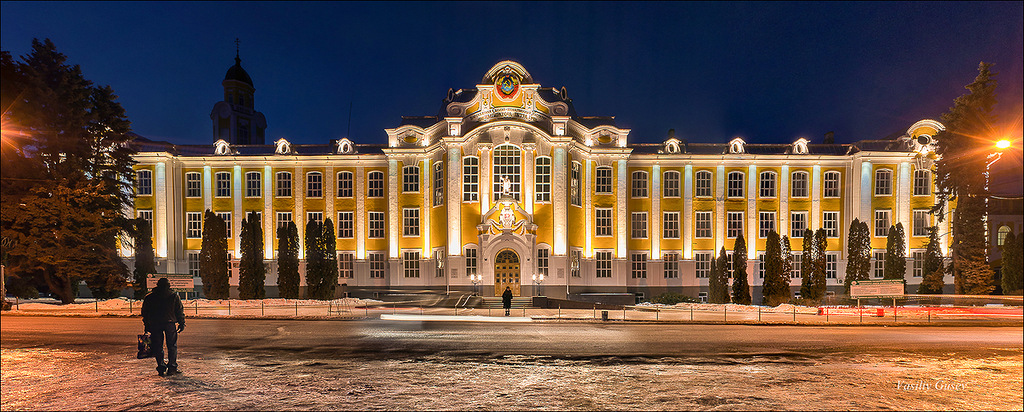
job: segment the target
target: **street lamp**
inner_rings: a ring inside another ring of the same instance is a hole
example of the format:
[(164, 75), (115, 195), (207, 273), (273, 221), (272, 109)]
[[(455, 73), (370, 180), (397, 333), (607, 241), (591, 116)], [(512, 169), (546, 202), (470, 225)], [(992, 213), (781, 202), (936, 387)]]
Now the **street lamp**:
[(1001, 159), (1003, 151), (1011, 146), (1011, 142), (1006, 139), (1001, 139), (995, 143), (996, 151), (987, 155), (986, 157), (987, 161), (984, 174), (985, 178), (984, 192), (985, 196), (985, 202), (983, 220), (985, 227), (985, 234), (986, 248), (991, 243), (989, 235), (988, 215), (989, 215), (988, 206), (990, 194), (989, 191), (990, 187), (990, 169), (992, 165)]
[(534, 296), (538, 296), (537, 291), (539, 287), (539, 285), (543, 282), (544, 278), (544, 274), (535, 274), (531, 276), (534, 284)]

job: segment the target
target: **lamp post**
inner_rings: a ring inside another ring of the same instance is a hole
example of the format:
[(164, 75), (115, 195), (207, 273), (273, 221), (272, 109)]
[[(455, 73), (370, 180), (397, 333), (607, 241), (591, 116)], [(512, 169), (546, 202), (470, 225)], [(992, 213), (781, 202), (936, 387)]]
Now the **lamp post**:
[(544, 279), (544, 275), (542, 274), (535, 274), (531, 276), (534, 284), (534, 291), (533, 295), (535, 296), (539, 296), (537, 292), (541, 283), (542, 283)]
[(987, 155), (984, 176), (985, 176), (984, 193), (985, 197), (983, 221), (984, 223), (985, 231), (986, 249), (991, 245), (989, 223), (989, 207), (988, 207), (990, 195), (990, 169), (993, 164), (1000, 160), (1004, 149), (1011, 147), (1011, 142), (1005, 138), (996, 142), (995, 147), (996, 151)]

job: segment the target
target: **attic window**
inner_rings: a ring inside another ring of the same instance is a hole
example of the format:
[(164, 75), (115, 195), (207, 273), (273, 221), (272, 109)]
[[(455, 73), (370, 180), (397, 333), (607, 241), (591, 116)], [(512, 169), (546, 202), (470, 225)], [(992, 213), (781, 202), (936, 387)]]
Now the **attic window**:
[(793, 143), (793, 154), (808, 154), (807, 140), (803, 138), (799, 138), (796, 142)]
[(745, 142), (741, 138), (737, 137), (730, 142), (729, 151), (730, 154), (743, 154), (744, 150)]
[(283, 155), (291, 153), (291, 149), (290, 144), (286, 139), (282, 138), (275, 142), (276, 147), (274, 153)]
[(231, 151), (229, 143), (222, 139), (221, 139), (214, 142), (215, 150), (215, 155), (230, 155)]

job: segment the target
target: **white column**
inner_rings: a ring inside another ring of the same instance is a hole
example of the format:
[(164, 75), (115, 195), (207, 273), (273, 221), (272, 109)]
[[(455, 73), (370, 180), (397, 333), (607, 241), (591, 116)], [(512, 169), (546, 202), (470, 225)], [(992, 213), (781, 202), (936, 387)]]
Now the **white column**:
[(212, 191), (213, 183), (212, 170), (210, 166), (206, 165), (203, 169), (203, 188), (204, 210), (212, 210), (212, 206), (213, 190)]
[(297, 228), (299, 244), (299, 259), (304, 259), (305, 220), (304, 205), (304, 201), (306, 184), (306, 180), (302, 166), (298, 165), (294, 167), (293, 176), (292, 193), (294, 201), (293, 210), (293, 221)]
[(534, 214), (535, 190), (535, 159), (536, 153), (534, 148), (524, 148), (523, 153), (523, 169), (521, 172), (522, 190), (521, 188), (522, 197), (521, 199), (525, 209), (530, 214)]
[(154, 236), (156, 239), (156, 257), (168, 258), (168, 234), (170, 228), (168, 220), (168, 202), (166, 176), (166, 166), (165, 162), (156, 163), (155, 172), (154, 203)]
[[(905, 241), (911, 237), (912, 224), (912, 213), (910, 203), (912, 191), (911, 174), (911, 166), (909, 162), (901, 162), (898, 166), (898, 182), (894, 188), (897, 199), (897, 203), (896, 220), (894, 220), (893, 225), (898, 222), (902, 223), (907, 234), (904, 238)], [(905, 250), (909, 251), (905, 244)]]
[(446, 195), (448, 208), (447, 212), (448, 220), (448, 256), (462, 256), (461, 231), (462, 172), (461, 149), (459, 146), (450, 146), (449, 151), (447, 185)]
[[(431, 250), (431, 212), (433, 208), (432, 193), (432, 163), (430, 159), (423, 159), (421, 163), (421, 193), (422, 197), (421, 220), (421, 237), (423, 241), (422, 250), (422, 256), (425, 258), (432, 258), (428, 261), (433, 262)], [(429, 276), (433, 276), (434, 271), (429, 271)]]
[(780, 237), (789, 235), (790, 233), (789, 229), (790, 221), (789, 223), (790, 214), (789, 210), (790, 188), (790, 174), (788, 165), (782, 165), (781, 170), (779, 192), (777, 193), (779, 201), (779, 225), (777, 229)]
[(334, 225), (335, 232), (337, 231), (338, 217), (335, 212), (335, 205), (337, 185), (337, 177), (334, 172), (334, 166), (328, 165), (325, 169), (325, 175), (323, 179), (324, 212), (324, 219), (330, 218)]
[(366, 238), (366, 228), (367, 214), (365, 206), (366, 191), (365, 186), (365, 171), (363, 166), (357, 166), (355, 174), (354, 191), (354, 195), (356, 202), (356, 211), (354, 214), (354, 222), (356, 238), (357, 256), (358, 261), (366, 259), (366, 248), (365, 244)]
[(593, 257), (593, 232), (594, 228), (593, 213), (593, 196), (592, 183), (593, 179), (592, 175), (593, 161), (587, 158), (584, 163), (583, 177), (581, 184), (581, 189), (585, 197), (584, 207), (585, 217), (585, 242), (584, 257), (589, 258)]
[(240, 165), (234, 165), (232, 175), (232, 182), (233, 186), (232, 191), (233, 204), (232, 223), (231, 228), (233, 232), (228, 234), (228, 237), (235, 240), (235, 249), (234, 258), (238, 260), (241, 256), (241, 241), (237, 234), (240, 233), (241, 221), (243, 217), (242, 200), (244, 195), (243, 188), (243, 177)]
[(693, 225), (694, 215), (692, 202), (693, 200), (693, 168), (691, 164), (687, 164), (684, 169), (683, 206), (683, 214), (681, 218), (683, 230), (683, 259), (693, 259), (693, 252), (692, 248), (694, 233)]
[(715, 226), (716, 237), (715, 250), (713, 256), (717, 256), (718, 250), (725, 245), (726, 227), (726, 223), (725, 198), (726, 194), (725, 189), (725, 182), (726, 178), (724, 165), (719, 165), (716, 170), (715, 205), (715, 210), (716, 228)]
[(662, 227), (661, 198), (661, 170), (660, 165), (655, 164), (652, 169), (650, 198), (651, 202), (651, 216), (650, 220), (651, 224), (650, 230), (651, 242), (650, 260), (660, 260), (662, 256), (660, 243), (663, 235)]
[(479, 173), (479, 190), (480, 212), (483, 214), (490, 210), (491, 204), (491, 197), (490, 193), (491, 189), (491, 161), (490, 150), (486, 147), (482, 147), (480, 150), (480, 155), (479, 162), (480, 166)]
[(559, 146), (554, 149), (554, 156), (552, 170), (552, 182), (553, 186), (552, 195), (554, 231), (554, 256), (564, 256), (567, 252), (567, 241), (565, 227), (567, 219), (567, 192), (569, 185), (566, 179), (567, 175), (566, 170), (567, 165), (566, 158), (566, 148)]
[(269, 165), (265, 165), (263, 173), (263, 187), (262, 194), (264, 202), (263, 213), (264, 249), (264, 259), (268, 260), (273, 259), (274, 247), (276, 236), (276, 217), (274, 214), (272, 203), (274, 196), (272, 183), (273, 183), (272, 169)]
[(616, 218), (617, 222), (617, 244), (616, 257), (620, 259), (626, 258), (628, 245), (627, 240), (630, 228), (627, 207), (630, 195), (627, 183), (629, 176), (627, 168), (627, 161), (624, 159), (618, 161), (616, 207), (617, 214)]
[(389, 159), (388, 164), (388, 170), (389, 224), (389, 231), (388, 235), (390, 250), (390, 258), (397, 259), (401, 257), (399, 246), (399, 239), (401, 235), (401, 229), (400, 224), (403, 218), (399, 206), (398, 179), (399, 181), (398, 161), (393, 159)]
[(811, 183), (811, 197), (812, 201), (811, 205), (810, 220), (812, 230), (816, 230), (821, 227), (822, 222), (821, 201), (821, 166), (816, 164), (812, 166)]
[(861, 165), (860, 176), (860, 208), (859, 212), (861, 221), (866, 222), (873, 233), (873, 222), (874, 214), (871, 206), (873, 194), (872, 187), (873, 171), (872, 162), (864, 160)]
[[(759, 233), (758, 221), (759, 219), (757, 207), (758, 185), (757, 167), (754, 165), (748, 165), (747, 184), (745, 193), (747, 202), (747, 224), (744, 231), (745, 239), (747, 243), (748, 259), (756, 259), (757, 256), (756, 243)], [(729, 244), (725, 247), (729, 248)]]

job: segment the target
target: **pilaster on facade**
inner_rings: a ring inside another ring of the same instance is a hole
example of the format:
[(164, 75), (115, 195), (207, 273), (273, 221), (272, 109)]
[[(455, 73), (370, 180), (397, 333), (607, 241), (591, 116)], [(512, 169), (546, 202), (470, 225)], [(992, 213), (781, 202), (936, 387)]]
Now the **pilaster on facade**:
[(567, 180), (568, 175), (567, 170), (568, 165), (567, 160), (567, 150), (565, 145), (559, 144), (554, 146), (554, 156), (552, 168), (552, 197), (553, 220), (554, 224), (553, 231), (554, 255), (559, 256), (563, 256), (567, 254), (567, 234), (566, 230), (567, 218), (567, 189), (569, 186)]
[(173, 233), (173, 228), (169, 221), (169, 214), (167, 208), (169, 204), (170, 197), (168, 193), (166, 163), (164, 162), (158, 162), (155, 167), (154, 207), (154, 235), (156, 239), (156, 253), (157, 257), (170, 258), (168, 253), (169, 233)]
[(812, 230), (816, 230), (822, 227), (821, 194), (821, 167), (819, 163), (812, 166), (811, 189), (810, 195), (812, 200), (811, 205), (810, 221)]
[(263, 207), (262, 218), (262, 223), (264, 238), (264, 259), (269, 260), (274, 258), (274, 249), (276, 234), (276, 221), (273, 209), (273, 183), (272, 168), (268, 165), (263, 167), (262, 180)]
[[(757, 202), (757, 197), (759, 194), (758, 178), (756, 165), (748, 165), (747, 182), (745, 193), (747, 206), (746, 211), (746, 225), (744, 229), (745, 240), (747, 243), (748, 259), (756, 258), (757, 254), (757, 241), (759, 234)], [(729, 248), (730, 244), (725, 246)]]
[(593, 174), (593, 160), (588, 157), (585, 161), (583, 182), (581, 184), (584, 196), (585, 232), (585, 247), (582, 254), (586, 258), (593, 258), (593, 252), (594, 220), (593, 211), (593, 184), (594, 179)]
[(367, 234), (366, 227), (368, 214), (366, 209), (365, 202), (367, 190), (366, 189), (365, 166), (356, 166), (354, 188), (356, 208), (354, 222), (356, 237), (356, 259), (361, 261), (366, 259), (366, 242)]
[(651, 207), (650, 228), (649, 233), (651, 241), (651, 247), (649, 260), (660, 260), (662, 257), (661, 246), (661, 242), (663, 235), (661, 204), (662, 193), (661, 188), (662, 182), (661, 169), (660, 165), (656, 164), (652, 166), (650, 200), (651, 198)]
[(448, 162), (446, 183), (447, 187), (445, 191), (447, 197), (448, 241), (448, 250), (449, 262), (453, 256), (459, 256), (463, 255), (462, 248), (461, 224), (462, 210), (461, 204), (462, 200), (462, 155), (460, 146), (452, 144), (447, 147)]
[(716, 181), (715, 188), (715, 221), (716, 219), (715, 230), (716, 235), (714, 254), (725, 246), (726, 232), (725, 190), (725, 165), (719, 164), (716, 169), (715, 177)]
[(621, 159), (617, 161), (617, 171), (616, 175), (617, 179), (616, 212), (616, 225), (617, 229), (616, 234), (617, 243), (616, 254), (616, 259), (626, 259), (628, 252), (627, 238), (630, 232), (628, 210), (629, 189), (627, 183), (629, 179), (627, 164), (626, 159)]
[(873, 227), (873, 214), (872, 201), (873, 195), (872, 188), (873, 170), (872, 163), (865, 159), (861, 164), (859, 175), (860, 179), (860, 211), (861, 220), (868, 224), (870, 228)]
[[(421, 225), (420, 234), (422, 238), (422, 257), (432, 257), (431, 241), (432, 227), (431, 223), (432, 207), (432, 188), (433, 178), (432, 159), (429, 157), (421, 161), (421, 182), (422, 206), (420, 214), (420, 219)], [(431, 271), (430, 275), (432, 278), (433, 274)]]
[(535, 167), (536, 145), (531, 143), (523, 143), (523, 166), (521, 175), (522, 185), (521, 193), (522, 193), (521, 201), (526, 211), (532, 215), (534, 213), (535, 193)]
[(788, 164), (781, 165), (781, 171), (779, 181), (780, 182), (778, 195), (779, 203), (779, 212), (778, 220), (779, 224), (777, 231), (780, 237), (790, 235), (790, 217), (789, 210), (790, 188), (790, 173)]
[(337, 236), (336, 230), (337, 232), (338, 217), (335, 211), (336, 194), (335, 193), (337, 189), (337, 176), (335, 175), (333, 165), (327, 165), (325, 168), (325, 174), (323, 178), (324, 214), (324, 219), (330, 218), (335, 226), (335, 235)]
[(692, 164), (686, 164), (684, 170), (683, 203), (683, 215), (682, 222), (683, 230), (682, 234), (683, 240), (683, 259), (688, 260), (693, 259), (693, 244), (694, 232), (693, 223), (694, 217), (693, 204), (693, 168)]
[(306, 179), (301, 164), (297, 164), (294, 168), (293, 174), (292, 191), (294, 201), (293, 210), (293, 221), (297, 228), (299, 234), (298, 239), (299, 243), (298, 248), (299, 258), (304, 260), (304, 253), (305, 249), (304, 244), (305, 223), (306, 219), (304, 205), (306, 183)]
[[(399, 205), (398, 181), (399, 181), (398, 161), (391, 157), (388, 161), (388, 207), (390, 219), (388, 220), (389, 228), (388, 235), (389, 243), (389, 256), (393, 262), (402, 256), (399, 247), (399, 239), (401, 235), (400, 226), (402, 214)], [(402, 260), (397, 260), (399, 265)], [(393, 269), (392, 273), (397, 273)]]
[(204, 210), (212, 210), (212, 201), (213, 195), (212, 184), (213, 186), (212, 169), (210, 165), (204, 165), (203, 170), (203, 192)]
[[(894, 190), (894, 194), (897, 194), (897, 214), (898, 218), (897, 222), (913, 222), (912, 218), (911, 197), (913, 192), (912, 181), (911, 163), (907, 161), (902, 161), (898, 166), (899, 175), (898, 185)], [(910, 255), (909, 243), (912, 233), (912, 227), (905, 223), (906, 236), (904, 236), (904, 250)], [(908, 269), (912, 269), (912, 264), (909, 264)]]
[(243, 182), (243, 177), (240, 165), (234, 165), (232, 172), (232, 196), (233, 204), (232, 223), (231, 225), (232, 233), (227, 234), (229, 238), (236, 239), (233, 258), (238, 260), (241, 256), (241, 243), (238, 239), (236, 233), (240, 233), (241, 223), (243, 216), (242, 201), (244, 197)]
[(491, 206), (491, 181), (492, 177), (490, 149), (489, 145), (479, 145), (479, 162), (480, 166), (478, 174), (479, 188), (479, 199), (481, 212), (490, 210)]

